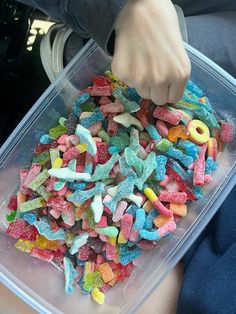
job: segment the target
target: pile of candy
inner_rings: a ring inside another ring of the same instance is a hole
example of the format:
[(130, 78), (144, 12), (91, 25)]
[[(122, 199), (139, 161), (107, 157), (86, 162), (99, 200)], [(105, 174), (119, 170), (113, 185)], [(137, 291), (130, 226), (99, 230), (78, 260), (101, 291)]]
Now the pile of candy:
[(228, 121), (218, 121), (209, 100), (192, 81), (188, 82), (183, 98), (175, 105), (155, 106), (150, 100), (140, 99), (135, 90), (126, 86), (113, 76), (111, 72), (93, 78), (93, 85), (81, 93), (72, 105), (72, 111), (68, 118), (61, 117), (57, 125), (41, 136), (39, 144), (35, 147), (33, 158), (29, 167), (20, 172), (20, 186), (17, 194), (11, 197), (8, 207), (11, 211), (7, 217), (9, 224), (6, 234), (18, 240), (14, 247), (44, 261), (55, 263), (64, 270), (66, 283), (65, 288), (66, 293), (71, 293), (77, 284), (85, 295), (91, 293), (93, 299), (101, 305), (104, 301), (104, 293), (117, 283), (130, 276), (132, 270), (144, 250), (154, 248), (159, 240), (168, 237), (175, 231), (178, 220), (187, 215), (187, 208), (190, 203), (203, 197), (202, 187), (212, 181), (211, 173), (217, 169), (217, 155), (233, 137), (233, 127)]

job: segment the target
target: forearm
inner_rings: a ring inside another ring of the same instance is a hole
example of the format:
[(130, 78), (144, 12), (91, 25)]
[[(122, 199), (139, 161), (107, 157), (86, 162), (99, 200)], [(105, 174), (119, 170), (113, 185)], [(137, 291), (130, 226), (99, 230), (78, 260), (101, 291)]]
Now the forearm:
[(117, 17), (128, 0), (71, 0), (67, 1), (63, 0), (19, 0), (19, 1), (42, 10), (48, 15), (55, 19), (66, 23), (77, 33), (84, 37), (92, 37), (107, 53), (107, 44), (114, 27)]

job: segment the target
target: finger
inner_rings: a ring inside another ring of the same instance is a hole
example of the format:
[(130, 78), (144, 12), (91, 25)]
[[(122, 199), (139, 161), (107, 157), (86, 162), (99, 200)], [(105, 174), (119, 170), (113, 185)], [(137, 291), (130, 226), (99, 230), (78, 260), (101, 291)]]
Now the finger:
[(151, 95), (150, 94), (150, 87), (146, 86), (144, 87), (140, 87), (136, 88), (137, 92), (142, 98), (146, 99), (150, 99)]
[(188, 81), (180, 82), (175, 81), (170, 84), (169, 93), (167, 101), (170, 103), (177, 103), (182, 97), (185, 89), (186, 83)]
[(167, 83), (165, 84), (164, 84), (153, 86), (151, 88), (151, 100), (157, 105), (163, 105), (167, 103), (169, 91), (169, 84)]

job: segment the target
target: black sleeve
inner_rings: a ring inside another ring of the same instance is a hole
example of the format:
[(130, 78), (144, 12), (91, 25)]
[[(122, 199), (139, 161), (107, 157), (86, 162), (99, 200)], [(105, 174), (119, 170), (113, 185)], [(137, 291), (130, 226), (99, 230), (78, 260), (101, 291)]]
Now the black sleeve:
[(56, 20), (64, 22), (70, 26), (77, 33), (84, 37), (91, 37), (103, 48), (105, 52), (109, 52), (107, 46), (112, 33), (114, 37), (114, 25), (117, 17), (128, 0), (19, 0), (19, 1), (39, 9)]

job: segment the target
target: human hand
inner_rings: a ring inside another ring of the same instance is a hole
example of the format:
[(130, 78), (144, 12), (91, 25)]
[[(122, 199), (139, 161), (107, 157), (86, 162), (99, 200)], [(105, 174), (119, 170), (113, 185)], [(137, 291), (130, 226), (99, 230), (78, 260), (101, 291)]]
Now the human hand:
[(143, 98), (150, 99), (158, 105), (162, 105), (166, 103), (174, 103), (178, 102), (182, 95), (191, 70), (191, 65), (183, 44), (179, 27), (177, 14), (171, 0), (129, 0), (118, 17), (116, 24), (116, 38), (114, 55), (112, 63), (112, 70), (118, 77), (128, 85), (136, 88), (138, 92)]

